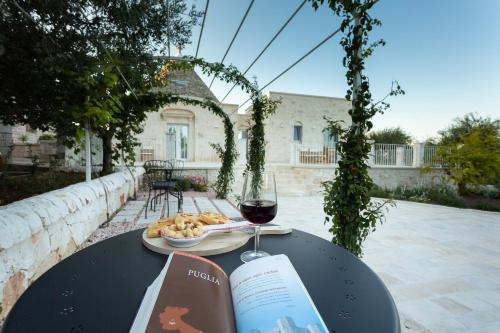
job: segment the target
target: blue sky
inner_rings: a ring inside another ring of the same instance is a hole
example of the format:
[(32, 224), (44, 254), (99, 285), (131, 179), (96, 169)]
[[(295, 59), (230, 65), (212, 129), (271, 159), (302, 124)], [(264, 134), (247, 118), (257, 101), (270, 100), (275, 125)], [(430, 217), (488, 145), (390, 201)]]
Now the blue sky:
[[(367, 73), (370, 78), (374, 97), (379, 99), (388, 91), (392, 80), (398, 80), (406, 92), (405, 96), (397, 97), (389, 101), (393, 107), (385, 113), (375, 117), (375, 130), (399, 125), (420, 140), (436, 135), (437, 131), (448, 126), (454, 118), (469, 112), (474, 112), (483, 116), (500, 117), (500, 0), (380, 0), (373, 10), (373, 16), (381, 19), (384, 25), (373, 32), (373, 38), (383, 37), (388, 43), (385, 47), (378, 48), (373, 56), (367, 61)], [(340, 21), (325, 5), (316, 13), (308, 3), (249, 72), (248, 77), (256, 76), (260, 86), (264, 85), (338, 27)], [(340, 97), (344, 96), (346, 88), (344, 70), (341, 63), (343, 52), (338, 44), (339, 34), (265, 90)], [(303, 0), (256, 0), (225, 62), (244, 70)], [(211, 61), (220, 61), (248, 5), (251, 0), (211, 0), (199, 52), (199, 56)], [(248, 98), (236, 88), (225, 102), (239, 104)], [(211, 89), (221, 99), (231, 86), (216, 81)], [(199, 33), (199, 27), (193, 32), (193, 42), (182, 53), (194, 55)], [(190, 0), (203, 10), (206, 0)], [(212, 79), (203, 77), (208, 84)]]

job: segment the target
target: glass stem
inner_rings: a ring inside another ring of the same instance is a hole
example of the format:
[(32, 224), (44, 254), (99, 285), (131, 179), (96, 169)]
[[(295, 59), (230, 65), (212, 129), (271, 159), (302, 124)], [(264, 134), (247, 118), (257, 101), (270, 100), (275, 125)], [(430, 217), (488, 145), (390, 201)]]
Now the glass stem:
[(260, 225), (256, 225), (255, 228), (255, 252), (256, 254), (259, 250), (260, 236)]

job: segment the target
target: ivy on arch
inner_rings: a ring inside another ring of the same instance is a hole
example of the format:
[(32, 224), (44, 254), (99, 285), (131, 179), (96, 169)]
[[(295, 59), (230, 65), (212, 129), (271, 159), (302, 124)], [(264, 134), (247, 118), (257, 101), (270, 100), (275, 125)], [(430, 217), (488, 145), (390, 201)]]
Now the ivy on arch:
[(390, 105), (384, 101), (387, 97), (405, 93), (398, 84), (394, 84), (389, 93), (382, 100), (375, 102), (370, 91), (369, 78), (364, 74), (365, 66), (365, 61), (373, 52), (375, 47), (386, 44), (382, 39), (370, 43), (368, 35), (374, 26), (381, 26), (381, 21), (372, 17), (369, 12), (379, 0), (309, 0), (314, 8), (318, 9), (323, 3), (327, 3), (331, 10), (338, 16), (342, 18), (340, 29), (344, 35), (340, 40), (340, 44), (345, 52), (343, 64), (346, 69), (347, 83), (349, 87), (346, 94), (346, 99), (352, 103), (349, 112), (353, 123), (345, 129), (339, 121), (326, 119), (328, 125), (326, 129), (331, 135), (338, 135), (339, 139), (337, 147), (340, 158), (335, 173), (335, 179), (323, 183), (324, 191), (324, 211), (326, 215), (325, 222), (330, 224), (330, 231), (333, 235), (332, 242), (343, 247), (357, 256), (362, 256), (362, 243), (366, 238), (369, 232), (375, 230), (376, 222), (384, 220), (384, 207), (392, 202), (371, 202), (370, 191), (374, 184), (368, 173), (369, 166), (367, 162), (371, 147), (365, 134), (373, 127), (372, 118), (378, 113), (383, 113)]
[[(178, 59), (170, 59), (166, 61), (157, 77), (160, 82), (164, 82), (170, 71), (177, 70), (190, 71), (199, 66), (204, 74), (211, 75), (225, 82), (235, 84), (251, 96), (252, 103), (252, 124), (249, 130), (249, 152), (245, 172), (250, 171), (254, 173), (254, 186), (259, 186), (261, 181), (261, 175), (264, 170), (265, 156), (265, 141), (264, 120), (275, 111), (278, 101), (274, 101), (261, 94), (255, 83), (250, 82), (237, 68), (231, 65), (227, 66), (220, 63), (210, 63), (201, 58), (185, 57)], [(217, 103), (209, 99), (200, 100), (184, 96), (167, 94), (162, 96), (171, 103), (181, 102), (185, 104), (196, 105), (210, 110), (215, 114), (223, 118), (225, 130), (225, 144), (224, 148), (217, 144), (211, 144), (223, 162), (214, 187), (217, 197), (226, 198), (230, 190), (234, 177), (234, 164), (238, 156), (235, 144), (233, 125), (229, 116), (220, 107)]]

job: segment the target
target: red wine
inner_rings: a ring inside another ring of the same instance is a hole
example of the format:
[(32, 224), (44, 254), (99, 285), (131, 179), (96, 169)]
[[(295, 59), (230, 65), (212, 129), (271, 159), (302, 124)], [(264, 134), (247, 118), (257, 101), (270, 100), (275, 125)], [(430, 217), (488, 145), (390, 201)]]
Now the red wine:
[(240, 209), (241, 213), (247, 220), (253, 223), (262, 224), (266, 223), (272, 220), (275, 216), (277, 212), (277, 206), (276, 202), (269, 200), (247, 200), (242, 203)]

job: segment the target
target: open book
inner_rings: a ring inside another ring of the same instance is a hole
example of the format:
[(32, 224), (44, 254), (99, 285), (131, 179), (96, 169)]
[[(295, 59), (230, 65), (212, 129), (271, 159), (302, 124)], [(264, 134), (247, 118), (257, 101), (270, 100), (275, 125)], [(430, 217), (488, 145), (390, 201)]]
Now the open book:
[(277, 255), (254, 260), (239, 267), (228, 277), (220, 267), (207, 259), (182, 252), (176, 252), (169, 257), (166, 265), (146, 292), (130, 331), (132, 333), (167, 333), (275, 333), (279, 332), (294, 333), (329, 333), (297, 273), (286, 255)]

